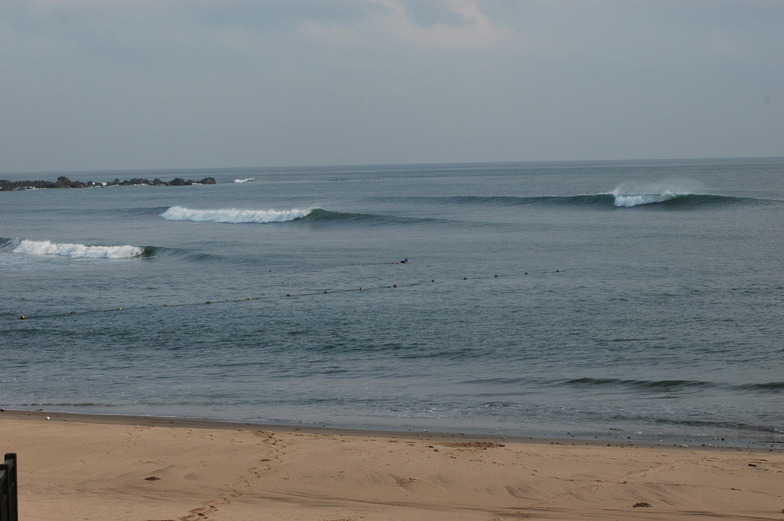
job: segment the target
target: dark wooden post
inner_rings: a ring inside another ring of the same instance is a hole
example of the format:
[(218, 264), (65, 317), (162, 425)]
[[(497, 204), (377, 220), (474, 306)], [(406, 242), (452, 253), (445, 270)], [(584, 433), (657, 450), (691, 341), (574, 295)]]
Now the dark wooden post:
[(18, 521), (17, 490), (17, 468), (16, 463), (17, 459), (15, 453), (5, 454), (4, 461), (0, 466), (0, 521)]

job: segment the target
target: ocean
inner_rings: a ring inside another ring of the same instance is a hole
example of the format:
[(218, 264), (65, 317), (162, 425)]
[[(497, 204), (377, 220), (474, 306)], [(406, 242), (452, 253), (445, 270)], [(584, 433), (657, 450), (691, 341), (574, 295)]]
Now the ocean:
[(503, 436), (781, 448), (784, 438), (784, 158), (698, 160), (399, 165), (0, 174), (4, 179), (110, 181), (116, 178), (216, 178), (213, 186), (121, 186), (0, 192), (0, 407), (8, 409), (200, 418), (251, 423), (403, 431), (459, 432)]

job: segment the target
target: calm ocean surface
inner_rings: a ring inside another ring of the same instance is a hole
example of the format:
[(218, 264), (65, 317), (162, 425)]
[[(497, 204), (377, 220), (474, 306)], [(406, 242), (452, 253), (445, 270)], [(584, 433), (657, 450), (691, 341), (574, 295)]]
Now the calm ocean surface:
[(0, 174), (5, 179), (55, 180), (61, 174), (76, 180), (216, 178), (216, 185), (181, 187), (128, 187), (0, 192), (0, 408), (187, 417), (296, 425), (438, 431), (782, 447), (784, 432), (784, 159), (433, 165), (234, 169), (89, 173)]

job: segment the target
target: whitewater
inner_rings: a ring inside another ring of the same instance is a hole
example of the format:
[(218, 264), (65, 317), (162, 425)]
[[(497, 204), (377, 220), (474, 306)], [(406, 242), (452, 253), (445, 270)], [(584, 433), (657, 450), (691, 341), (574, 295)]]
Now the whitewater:
[(306, 217), (313, 209), (297, 209), (285, 210), (263, 209), (259, 210), (239, 209), (212, 209), (206, 210), (185, 208), (176, 206), (168, 209), (161, 215), (164, 219), (178, 221), (210, 222), (227, 223), (270, 223), (290, 221)]
[(144, 247), (126, 245), (106, 246), (94, 246), (81, 244), (61, 243), (54, 243), (48, 240), (36, 241), (25, 239), (21, 240), (7, 241), (11, 253), (35, 255), (56, 255), (70, 257), (100, 258), (115, 259), (136, 257), (142, 255), (144, 251)]
[(631, 207), (665, 202), (676, 198), (699, 194), (704, 195), (705, 187), (700, 183), (693, 180), (683, 179), (668, 179), (649, 183), (644, 183), (628, 181), (622, 183), (611, 192), (614, 198), (614, 205), (618, 207)]

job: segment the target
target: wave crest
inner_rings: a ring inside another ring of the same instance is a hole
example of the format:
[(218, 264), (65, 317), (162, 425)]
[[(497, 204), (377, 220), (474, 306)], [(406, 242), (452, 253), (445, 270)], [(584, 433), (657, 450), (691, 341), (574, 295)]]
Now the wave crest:
[(17, 241), (17, 244), (10, 249), (14, 253), (36, 255), (55, 255), (79, 258), (100, 258), (115, 259), (139, 257), (145, 253), (145, 249), (141, 247), (128, 245), (110, 246), (90, 246), (81, 244), (63, 243), (54, 243), (50, 241), (34, 241), (25, 239)]
[(782, 201), (706, 194), (702, 191), (675, 187), (658, 189), (624, 184), (609, 192), (594, 194), (555, 196), (458, 196), (413, 198), (413, 199), (432, 202), (437, 204), (486, 205), (500, 207), (510, 206), (553, 207), (618, 208), (627, 208), (648, 205), (671, 209), (689, 209), (709, 205), (768, 204), (781, 204)]
[(632, 207), (650, 204), (661, 203), (678, 197), (685, 194), (662, 193), (664, 194), (617, 194), (613, 193), (614, 197), (614, 206), (619, 207)]
[(698, 194), (702, 191), (702, 185), (696, 181), (686, 180), (667, 180), (651, 183), (645, 183), (625, 182), (620, 184), (610, 193), (614, 198), (614, 207), (632, 207), (644, 205), (662, 203), (676, 198)]
[(303, 218), (310, 214), (314, 209), (267, 210), (218, 209), (204, 210), (183, 208), (185, 207), (173, 206), (160, 215), (165, 219), (173, 221), (211, 222), (236, 224), (241, 223), (253, 223), (257, 224), (287, 222)]

